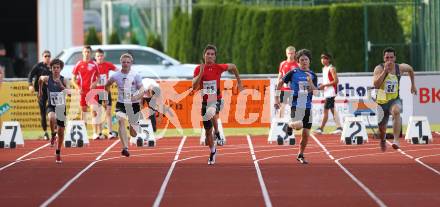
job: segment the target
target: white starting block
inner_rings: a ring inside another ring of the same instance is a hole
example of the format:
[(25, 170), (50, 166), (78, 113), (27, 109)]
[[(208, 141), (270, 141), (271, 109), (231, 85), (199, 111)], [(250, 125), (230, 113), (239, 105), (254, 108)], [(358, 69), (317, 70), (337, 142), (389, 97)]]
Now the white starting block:
[(269, 133), (268, 139), (268, 143), (270, 144), (274, 141), (275, 141), (280, 145), (284, 145), (288, 140), (289, 145), (295, 145), (296, 140), (293, 131), (295, 129), (292, 129), (292, 133), (290, 136), (287, 132), (287, 129), (290, 118), (273, 118), (272, 121)]
[(87, 131), (84, 120), (75, 120), (73, 121), (68, 121), (67, 123), (66, 132), (64, 135), (64, 145), (66, 148), (73, 147), (82, 147), (89, 144), (89, 141), (87, 135)]
[[(218, 146), (222, 146), (226, 144), (226, 137), (225, 137), (222, 125), (222, 124), (220, 117), (217, 121), (218, 128), (220, 135), (221, 139), (216, 142)], [(200, 140), (200, 144), (202, 145), (206, 145), (205, 141), (206, 137), (205, 129), (202, 127)], [(215, 136), (213, 133), (213, 137), (215, 140)], [(213, 128), (213, 132), (214, 134), (214, 130)]]
[(12, 121), (10, 122), (3, 122), (3, 125), (1, 130), (0, 141), (0, 148), (16, 148), (17, 145), (21, 145), (24, 146), (24, 142), (20, 124), (18, 121)]
[(368, 136), (366, 130), (365, 124), (362, 117), (346, 117), (344, 120), (343, 129), (340, 140), (344, 143), (348, 145), (355, 144), (362, 144), (366, 142), (368, 142)]
[(429, 142), (433, 143), (433, 139), (430, 127), (429, 122), (426, 116), (410, 116), (405, 136), (405, 140), (410, 143), (415, 144), (428, 144)]
[(136, 136), (138, 137), (131, 137), (130, 142), (130, 143), (135, 144), (139, 147), (147, 146), (152, 147), (156, 146), (156, 140), (150, 119), (145, 120), (143, 119), (139, 121), (139, 125), (141, 133)]

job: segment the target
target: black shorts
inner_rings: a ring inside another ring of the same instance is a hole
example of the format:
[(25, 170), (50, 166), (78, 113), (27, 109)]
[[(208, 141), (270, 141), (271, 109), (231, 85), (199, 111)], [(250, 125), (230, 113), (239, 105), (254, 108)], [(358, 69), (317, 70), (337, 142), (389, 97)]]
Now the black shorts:
[(141, 116), (140, 103), (130, 103), (126, 104), (118, 102), (116, 104), (116, 113), (121, 112), (127, 115), (129, 123), (132, 124), (138, 123), (138, 121), (142, 118)]
[(212, 118), (214, 117), (206, 117), (205, 115), (207, 111), (207, 109), (211, 107), (215, 107), (216, 111), (216, 114), (219, 114), (219, 112), (223, 107), (223, 100), (220, 99), (215, 102), (209, 102), (211, 103), (203, 102), (202, 103), (201, 113), (203, 120), (203, 125), (205, 130), (207, 130), (211, 129), (213, 125), (212, 122)]
[(289, 90), (282, 90), (280, 93), (280, 103), (289, 104), (291, 104), (293, 95), (293, 91)]
[(65, 105), (57, 106), (58, 110), (59, 110), (57, 113), (56, 108), (56, 107), (52, 105), (48, 105), (47, 108), (47, 114), (51, 112), (54, 112), (56, 115), (57, 126), (64, 127), (65, 127), (66, 113), (66, 107)]
[[(111, 108), (112, 104), (112, 100), (111, 93), (106, 93), (107, 95), (106, 106), (110, 106)], [(103, 105), (103, 102), (102, 97), (104, 94), (103, 92), (102, 95), (99, 93), (98, 94), (98, 103), (99, 105)]]
[[(397, 98), (397, 99), (390, 100), (388, 103), (384, 104), (378, 104), (378, 108), (379, 107), (383, 110), (377, 110), (379, 112), (377, 113), (379, 120), (381, 116), (381, 115), (383, 115), (382, 120), (381, 119), (378, 125), (386, 125), (388, 122), (390, 114), (390, 111), (393, 105), (398, 104), (400, 107), (402, 113), (402, 103), (401, 99)], [(384, 113), (382, 114), (381, 111), (382, 111)]]
[(330, 98), (326, 98), (325, 101), (324, 105), (324, 109), (334, 109), (335, 105), (335, 97), (328, 97)]
[(302, 128), (311, 129), (312, 125), (311, 110), (312, 109), (306, 108), (298, 108), (298, 110), (297, 111), (296, 107), (291, 107), (291, 119), (294, 121), (302, 120), (303, 126), (304, 127)]

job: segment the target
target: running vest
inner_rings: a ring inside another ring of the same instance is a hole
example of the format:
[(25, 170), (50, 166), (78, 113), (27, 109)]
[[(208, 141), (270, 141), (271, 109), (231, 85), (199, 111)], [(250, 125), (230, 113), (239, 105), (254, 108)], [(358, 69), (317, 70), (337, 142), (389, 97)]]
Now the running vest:
[[(397, 74), (390, 74), (389, 72), (380, 86), (378, 92), (377, 90), (377, 95), (376, 102), (379, 104), (385, 104), (392, 100), (399, 98), (400, 78), (400, 74), (399, 65), (395, 63), (395, 73)], [(380, 65), (384, 68), (383, 64)]]
[[(333, 81), (335, 79), (330, 71), (330, 70), (333, 66), (331, 64), (327, 66), (324, 66), (322, 70), (323, 70), (322, 77), (323, 75), (323, 84), (327, 84)], [(335, 97), (336, 95), (336, 91), (337, 87), (336, 84), (333, 84), (333, 85), (325, 87), (323, 93), (325, 98)]]
[[(48, 81), (47, 85), (47, 89), (48, 93), (49, 101), (48, 105), (55, 107), (56, 106), (62, 105), (66, 105), (66, 98), (62, 88), (55, 82), (52, 75), (50, 75)], [(65, 88), (63, 81), (64, 81), (64, 77), (62, 76), (60, 77), (61, 85), (62, 83)]]

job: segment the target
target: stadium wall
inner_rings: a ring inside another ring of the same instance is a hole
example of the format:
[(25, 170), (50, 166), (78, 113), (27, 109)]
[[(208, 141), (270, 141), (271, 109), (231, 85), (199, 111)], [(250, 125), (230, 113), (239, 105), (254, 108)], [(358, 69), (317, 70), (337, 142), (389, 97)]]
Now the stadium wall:
[[(243, 83), (246, 89), (242, 92), (238, 92), (235, 88), (236, 82), (228, 79), (222, 80), (220, 86), (223, 90), (224, 107), (220, 115), (224, 127), (269, 127), (274, 113), (273, 107), (274, 89), (277, 75), (271, 74), (259, 75), (243, 75)], [(164, 81), (160, 83), (163, 93), (165, 102), (168, 107), (167, 114), (162, 116), (158, 124), (158, 128), (201, 128), (201, 118), (200, 114), (201, 98), (199, 92), (194, 93), (191, 89), (191, 80), (182, 81)], [(1, 85), (0, 106), (1, 121), (19, 121), (23, 131), (40, 130), (40, 118), (36, 95), (29, 92), (27, 82), (22, 79), (8, 79)], [(406, 76), (402, 76), (400, 94), (403, 101), (403, 125), (407, 124), (409, 116), (414, 115), (427, 116), (431, 124), (440, 124), (440, 118), (436, 112), (440, 107), (440, 73), (427, 73), (417, 72), (415, 80), (418, 94), (414, 96), (410, 93), (410, 79)], [(350, 109), (350, 104), (360, 99), (369, 100), (368, 89), (372, 84), (372, 78), (371, 73), (339, 73), (340, 79), (338, 89), (339, 90), (336, 107), (341, 115), (350, 114), (353, 106)], [(67, 99), (68, 107), (67, 111), (69, 120), (79, 119), (78, 96), (74, 95)], [(316, 95), (313, 100), (314, 127), (320, 122), (322, 113), (323, 99), (322, 95)], [(112, 97), (117, 98), (116, 88), (112, 87)], [(334, 123), (329, 119), (329, 125)]]

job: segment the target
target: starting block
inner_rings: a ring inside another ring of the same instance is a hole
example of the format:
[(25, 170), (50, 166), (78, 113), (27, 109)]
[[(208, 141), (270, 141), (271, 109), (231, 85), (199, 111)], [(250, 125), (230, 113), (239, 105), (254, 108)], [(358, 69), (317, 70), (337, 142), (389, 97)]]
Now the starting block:
[(362, 144), (368, 142), (368, 136), (366, 130), (365, 124), (363, 121), (362, 117), (346, 117), (344, 121), (343, 128), (343, 129), (340, 140), (344, 143), (348, 145), (357, 144), (357, 145)]
[(433, 142), (433, 139), (430, 127), (429, 122), (426, 116), (410, 116), (405, 136), (405, 140), (410, 143), (415, 144), (428, 144), (429, 142)]
[(292, 132), (288, 130), (288, 124), (290, 120), (290, 118), (274, 118), (272, 121), (270, 131), (269, 130), (268, 143), (270, 144), (274, 141), (276, 141), (278, 145), (283, 145), (287, 142), (291, 145), (295, 145), (296, 141), (295, 136), (292, 128)]
[(12, 121), (10, 122), (3, 122), (3, 125), (1, 130), (0, 141), (0, 148), (16, 148), (17, 145), (21, 145), (24, 146), (24, 142), (20, 124), (18, 121)]
[[(226, 144), (226, 137), (225, 137), (222, 125), (222, 124), (220, 117), (217, 121), (218, 129), (220, 134), (220, 138), (222, 139), (216, 141), (216, 142), (218, 146), (222, 146)], [(206, 133), (204, 128), (202, 127), (200, 140), (200, 144), (202, 145), (206, 145), (205, 141), (206, 137)], [(215, 136), (213, 133), (213, 138), (215, 138)], [(214, 129), (213, 132), (214, 134)]]
[(138, 134), (136, 138), (132, 137), (130, 140), (130, 143), (135, 144), (137, 145), (135, 146), (141, 147), (145, 146), (152, 147), (156, 146), (156, 141), (154, 133), (150, 119), (146, 120), (143, 119), (139, 121), (139, 125), (141, 132), (142, 133)]
[(89, 142), (89, 141), (87, 137), (87, 131), (84, 120), (75, 120), (73, 121), (68, 121), (66, 132), (64, 136), (64, 145), (66, 148), (75, 147), (83, 147), (86, 143), (88, 146)]

